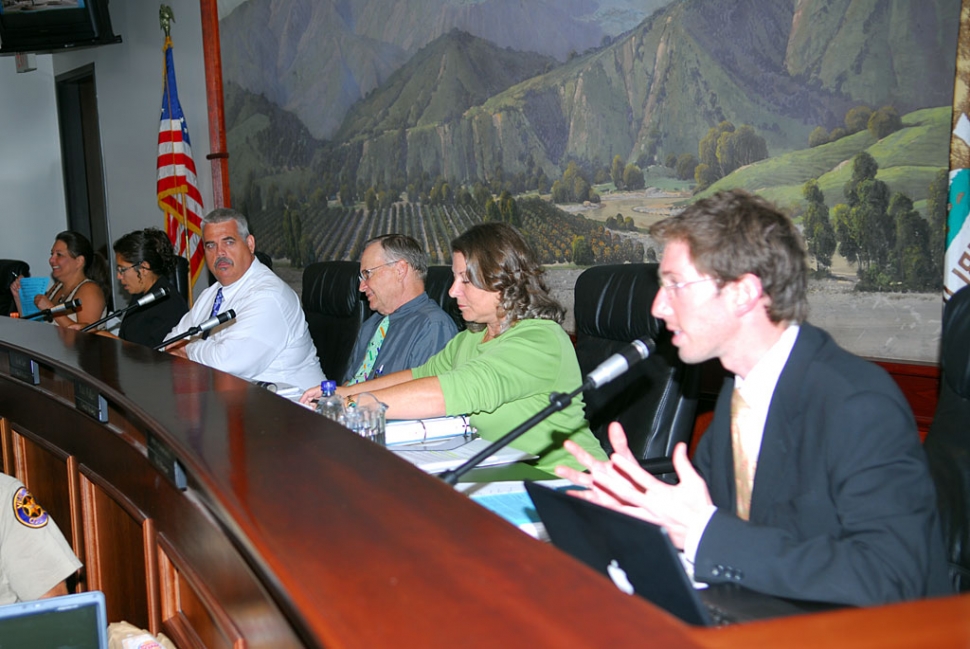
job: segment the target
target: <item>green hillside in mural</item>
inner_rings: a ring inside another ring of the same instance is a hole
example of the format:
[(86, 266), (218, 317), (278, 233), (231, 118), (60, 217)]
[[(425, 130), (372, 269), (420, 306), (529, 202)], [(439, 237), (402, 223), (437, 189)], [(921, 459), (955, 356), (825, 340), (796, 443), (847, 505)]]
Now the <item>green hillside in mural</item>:
[(938, 171), (946, 168), (952, 111), (949, 106), (915, 111), (903, 116), (903, 128), (879, 140), (866, 130), (817, 147), (808, 148), (758, 162), (736, 171), (697, 195), (699, 199), (720, 190), (738, 187), (757, 193), (797, 214), (803, 207), (802, 187), (807, 180), (816, 179), (829, 207), (844, 201), (843, 188), (851, 176), (851, 161), (856, 154), (866, 150), (879, 164), (878, 179), (887, 183), (893, 191), (902, 192), (918, 203), (926, 199), (930, 183)]
[[(592, 203), (624, 187), (609, 170), (617, 163), (646, 170), (682, 156), (699, 156), (698, 147), (708, 130), (725, 122), (748, 129), (767, 145), (767, 158), (733, 171), (699, 195), (739, 185), (764, 195), (799, 215), (804, 207), (803, 184), (816, 178), (829, 206), (841, 203), (854, 156), (864, 150), (878, 163), (878, 179), (906, 195), (924, 212), (930, 182), (947, 161), (958, 0), (914, 3), (861, 0), (673, 0), (622, 33), (562, 59), (496, 43), (453, 28), (424, 43), (389, 43), (354, 41), (354, 66), (337, 79), (338, 60), (329, 58), (317, 74), (281, 79), (279, 83), (314, 86), (337, 83), (344, 91), (361, 90), (357, 102), (328, 109), (332, 87), (302, 93), (320, 98), (318, 109), (337, 122), (326, 140), (316, 138), (300, 110), (275, 103), (273, 89), (253, 93), (252, 84), (225, 84), (233, 204), (251, 216), (262, 249), (300, 265), (327, 259), (355, 259), (365, 239), (390, 230), (413, 234), (425, 245), (434, 263), (449, 262), (449, 240), (470, 224), (500, 217), (523, 227), (547, 264), (639, 261), (645, 256), (637, 234), (612, 232), (602, 223), (565, 212), (542, 198), (567, 171), (582, 174)], [(812, 132), (832, 133), (844, 126), (845, 114), (863, 104), (902, 113), (902, 128), (880, 139), (865, 129), (809, 148)], [(307, 21), (306, 30), (321, 29), (317, 7), (309, 15), (254, 0), (234, 20), (259, 15), (281, 34), (294, 19)], [(356, 85), (372, 56), (375, 83), (366, 92)], [(514, 218), (496, 206), (508, 206), (513, 194), (518, 207)], [(303, 42), (286, 49), (287, 58), (300, 55)], [(542, 2), (531, 9), (539, 16), (553, 5)], [(373, 6), (364, 0), (352, 0), (346, 7)], [(340, 40), (327, 56), (342, 56)], [(515, 15), (517, 8), (492, 2)]]

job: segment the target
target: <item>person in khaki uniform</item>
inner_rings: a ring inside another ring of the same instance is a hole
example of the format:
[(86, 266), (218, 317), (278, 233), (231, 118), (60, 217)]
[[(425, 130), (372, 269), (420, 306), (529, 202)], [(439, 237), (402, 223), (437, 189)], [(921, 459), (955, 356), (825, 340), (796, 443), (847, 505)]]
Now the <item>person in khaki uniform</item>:
[(65, 579), (78, 570), (82, 565), (54, 521), (20, 481), (10, 476), (0, 473), (0, 605), (68, 594)]

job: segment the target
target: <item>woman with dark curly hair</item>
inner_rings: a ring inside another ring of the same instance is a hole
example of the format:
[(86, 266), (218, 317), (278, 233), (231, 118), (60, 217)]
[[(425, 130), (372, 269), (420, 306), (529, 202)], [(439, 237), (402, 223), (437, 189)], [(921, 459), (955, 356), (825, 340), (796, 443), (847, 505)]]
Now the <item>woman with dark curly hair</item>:
[(131, 342), (153, 347), (161, 343), (167, 333), (173, 329), (188, 310), (188, 306), (185, 300), (167, 279), (174, 268), (176, 261), (173, 246), (165, 233), (153, 227), (128, 233), (117, 240), (113, 246), (116, 262), (116, 274), (122, 286), (131, 296), (133, 302), (158, 286), (167, 288), (168, 296), (127, 312), (123, 319), (117, 336)]
[[(406, 419), (467, 414), (484, 439), (495, 440), (548, 405), (551, 392), (569, 392), (581, 384), (581, 375), (573, 347), (561, 324), (565, 310), (549, 295), (537, 258), (521, 234), (510, 225), (492, 222), (474, 226), (452, 242), (454, 281), (449, 293), (457, 302), (468, 328), (456, 336), (443, 349), (421, 366), (339, 389), (338, 393), (346, 397), (368, 391), (388, 406), (387, 418)], [(553, 415), (510, 444), (514, 447), (539, 456), (537, 467), (550, 472), (559, 463), (575, 466), (573, 457), (563, 449), (563, 442), (569, 438), (598, 458), (607, 457), (585, 422), (582, 401), (578, 398), (566, 409)], [(309, 390), (303, 397), (304, 403), (319, 395), (319, 390)]]

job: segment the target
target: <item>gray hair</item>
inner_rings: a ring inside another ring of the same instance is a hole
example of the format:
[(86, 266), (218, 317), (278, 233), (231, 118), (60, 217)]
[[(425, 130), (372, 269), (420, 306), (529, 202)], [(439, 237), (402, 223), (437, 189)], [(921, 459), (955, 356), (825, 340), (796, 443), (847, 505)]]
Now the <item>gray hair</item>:
[(223, 223), (232, 220), (236, 222), (238, 235), (241, 239), (245, 239), (250, 236), (250, 232), (247, 217), (241, 213), (231, 208), (217, 208), (206, 214), (202, 220), (202, 226), (203, 232), (206, 225)]
[(426, 278), (428, 267), (428, 259), (425, 252), (414, 238), (401, 234), (385, 234), (373, 238), (365, 242), (364, 248), (373, 243), (380, 243), (388, 263), (395, 262), (403, 259), (410, 266), (414, 269), (422, 281)]

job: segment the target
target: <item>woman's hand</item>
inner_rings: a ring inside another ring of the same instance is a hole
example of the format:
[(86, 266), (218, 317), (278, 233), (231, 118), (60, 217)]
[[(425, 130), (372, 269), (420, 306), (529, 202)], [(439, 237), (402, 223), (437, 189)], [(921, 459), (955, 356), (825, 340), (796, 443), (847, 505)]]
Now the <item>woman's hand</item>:
[(304, 405), (311, 405), (312, 402), (317, 402), (322, 395), (322, 390), (319, 385), (317, 386), (306, 390), (300, 398), (299, 402)]
[(46, 295), (42, 294), (38, 294), (34, 299), (34, 303), (37, 308), (41, 310), (49, 309), (54, 307), (55, 305)]
[(23, 312), (20, 297), (21, 280), (23, 276), (18, 274), (10, 285), (10, 289), (16, 308), (16, 312), (21, 313)]

